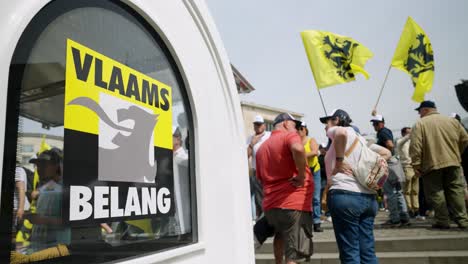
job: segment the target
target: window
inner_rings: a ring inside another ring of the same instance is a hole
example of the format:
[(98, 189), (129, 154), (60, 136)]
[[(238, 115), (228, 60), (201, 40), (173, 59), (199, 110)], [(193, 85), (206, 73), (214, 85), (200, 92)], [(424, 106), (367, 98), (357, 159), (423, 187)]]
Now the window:
[(29, 160), (33, 157), (29, 156), (22, 156), (21, 165), (24, 165), (29, 164)]
[(21, 152), (25, 152), (29, 153), (34, 152), (34, 150), (33, 145), (23, 145), (21, 150), (23, 151)]
[[(11, 215), (7, 225), (0, 225), (0, 232), (12, 236), (2, 236), (0, 243), (9, 247), (0, 247), (0, 259), (10, 259), (10, 263), (22, 263), (33, 259), (42, 263), (99, 263), (151, 253), (197, 242), (196, 202), (194, 190), (193, 123), (186, 91), (179, 71), (165, 44), (154, 30), (140, 15), (119, 1), (57, 0), (46, 5), (30, 22), (17, 44), (10, 67), (2, 189), (1, 210)], [(31, 163), (37, 172), (38, 179), (14, 171), (17, 152), (32, 152), (33, 145), (21, 145), (23, 136), (34, 134), (49, 136), (37, 138), (40, 148), (38, 156), (24, 157), (18, 162)], [(29, 204), (20, 220), (18, 207), (12, 207), (18, 196), (15, 190), (15, 176), (29, 182), (26, 195)], [(54, 146), (63, 141), (63, 149)], [(38, 195), (27, 195), (35, 190)]]
[(265, 120), (266, 130), (267, 131), (273, 131), (274, 129), (273, 122), (271, 121)]

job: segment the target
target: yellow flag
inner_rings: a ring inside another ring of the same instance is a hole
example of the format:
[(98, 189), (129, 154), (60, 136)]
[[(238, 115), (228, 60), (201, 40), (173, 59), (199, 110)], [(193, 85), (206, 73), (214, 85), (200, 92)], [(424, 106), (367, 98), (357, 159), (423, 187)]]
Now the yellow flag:
[[(39, 154), (47, 150), (51, 149), (50, 145), (47, 144), (45, 140), (46, 138), (45, 134), (44, 136), (43, 134), (41, 143), (40, 148), (37, 154), (39, 157)], [(39, 176), (36, 168), (34, 172), (33, 185), (33, 190), (36, 190), (39, 182)], [(36, 208), (35, 204), (35, 200), (31, 202), (30, 211), (33, 213), (35, 213)]]
[(47, 144), (45, 140), (46, 139), (46, 135), (44, 135), (43, 134), (42, 139), (40, 147), (39, 154), (47, 150), (50, 150), (51, 149), (50, 145)]
[(153, 234), (153, 229), (151, 223), (151, 219), (141, 219), (139, 220), (134, 220), (124, 221), (128, 224), (139, 228), (144, 233), (149, 234)]
[(373, 58), (373, 53), (366, 47), (349, 37), (343, 36), (329, 32), (313, 30), (309, 30), (301, 32), (303, 42), (314, 77), (318, 89), (355, 80), (355, 73), (362, 73), (368, 80), (369, 74), (364, 70), (364, 66), (368, 59)]
[(422, 102), (424, 100), (425, 93), (431, 91), (434, 77), (434, 59), (432, 47), (428, 37), (420, 26), (409, 16), (402, 33), (392, 61), (392, 66), (408, 73), (411, 77), (415, 90), (412, 99), (417, 102)]

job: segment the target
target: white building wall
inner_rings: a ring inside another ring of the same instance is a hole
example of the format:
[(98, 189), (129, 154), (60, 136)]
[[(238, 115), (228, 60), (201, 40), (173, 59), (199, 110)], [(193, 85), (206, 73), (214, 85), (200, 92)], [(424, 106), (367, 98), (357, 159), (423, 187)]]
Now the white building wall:
[(276, 116), (282, 113), (286, 112), (291, 114), (295, 119), (302, 120), (304, 116), (303, 114), (284, 109), (268, 106), (258, 104), (249, 102), (241, 102), (242, 113), (244, 122), (244, 134), (246, 138), (253, 134), (253, 123), (256, 115), (260, 115), (264, 118), (265, 122), (273, 123)]
[(33, 164), (29, 163), (29, 160), (39, 152), (44, 136), (45, 143), (51, 147), (55, 147), (63, 150), (63, 138), (55, 136), (50, 136), (38, 134), (32, 134), (28, 133), (20, 135), (19, 140), (19, 147), (18, 151), (17, 158), (21, 165), (27, 167), (32, 170), (34, 169)]

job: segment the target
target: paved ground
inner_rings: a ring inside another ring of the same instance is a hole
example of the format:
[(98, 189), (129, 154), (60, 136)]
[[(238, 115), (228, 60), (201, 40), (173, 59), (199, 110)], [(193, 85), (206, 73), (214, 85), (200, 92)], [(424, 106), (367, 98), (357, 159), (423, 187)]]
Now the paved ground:
[[(431, 218), (421, 221), (411, 219), (411, 225), (398, 228), (384, 228), (380, 225), (388, 219), (388, 213), (384, 212), (380, 212), (376, 218), (374, 232), (376, 243), (375, 242), (376, 253), (380, 264), (462, 264), (468, 263), (468, 231), (459, 229), (454, 223), (449, 230), (437, 230), (431, 229)], [(339, 264), (340, 260), (331, 222), (324, 222), (322, 225), (326, 231), (314, 234), (314, 254), (311, 258), (311, 264)], [(275, 264), (273, 253), (272, 238), (269, 238), (264, 245), (256, 250), (256, 264)]]
[[(433, 236), (443, 236), (447, 235), (451, 236), (455, 235), (466, 236), (468, 232), (458, 229), (454, 222), (451, 226), (452, 228), (448, 230), (435, 230), (430, 228), (432, 223), (432, 218), (428, 218), (423, 221), (411, 219), (411, 225), (407, 227), (393, 228), (382, 228), (380, 225), (388, 219), (388, 212), (379, 212), (378, 216), (376, 217), (375, 224), (374, 234), (377, 239), (381, 238), (408, 237)], [(321, 225), (326, 231), (319, 233), (314, 233), (314, 240), (335, 240), (332, 223), (326, 221)]]

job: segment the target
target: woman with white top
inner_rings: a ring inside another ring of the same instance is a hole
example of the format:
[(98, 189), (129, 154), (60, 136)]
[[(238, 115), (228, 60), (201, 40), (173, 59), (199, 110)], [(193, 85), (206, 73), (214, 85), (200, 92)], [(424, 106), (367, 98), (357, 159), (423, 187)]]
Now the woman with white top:
[[(330, 115), (320, 118), (320, 121), (326, 125), (327, 136), (332, 142), (325, 157), (325, 162), (327, 174), (328, 200), (327, 204), (331, 214), (336, 239), (339, 250), (341, 263), (364, 263), (368, 264), (378, 263), (374, 246), (375, 242), (373, 233), (374, 221), (378, 209), (378, 205), (376, 199), (376, 192), (370, 190), (361, 185), (353, 175), (352, 168), (356, 168), (361, 152), (362, 144), (358, 144), (351, 150), (351, 146), (358, 135), (351, 125), (352, 120), (346, 111), (339, 109), (333, 111)], [(377, 148), (372, 145), (371, 149), (388, 158), (391, 154), (383, 148)], [(361, 142), (365, 144), (364, 138), (360, 137)], [(344, 156), (347, 151), (349, 155)]]

